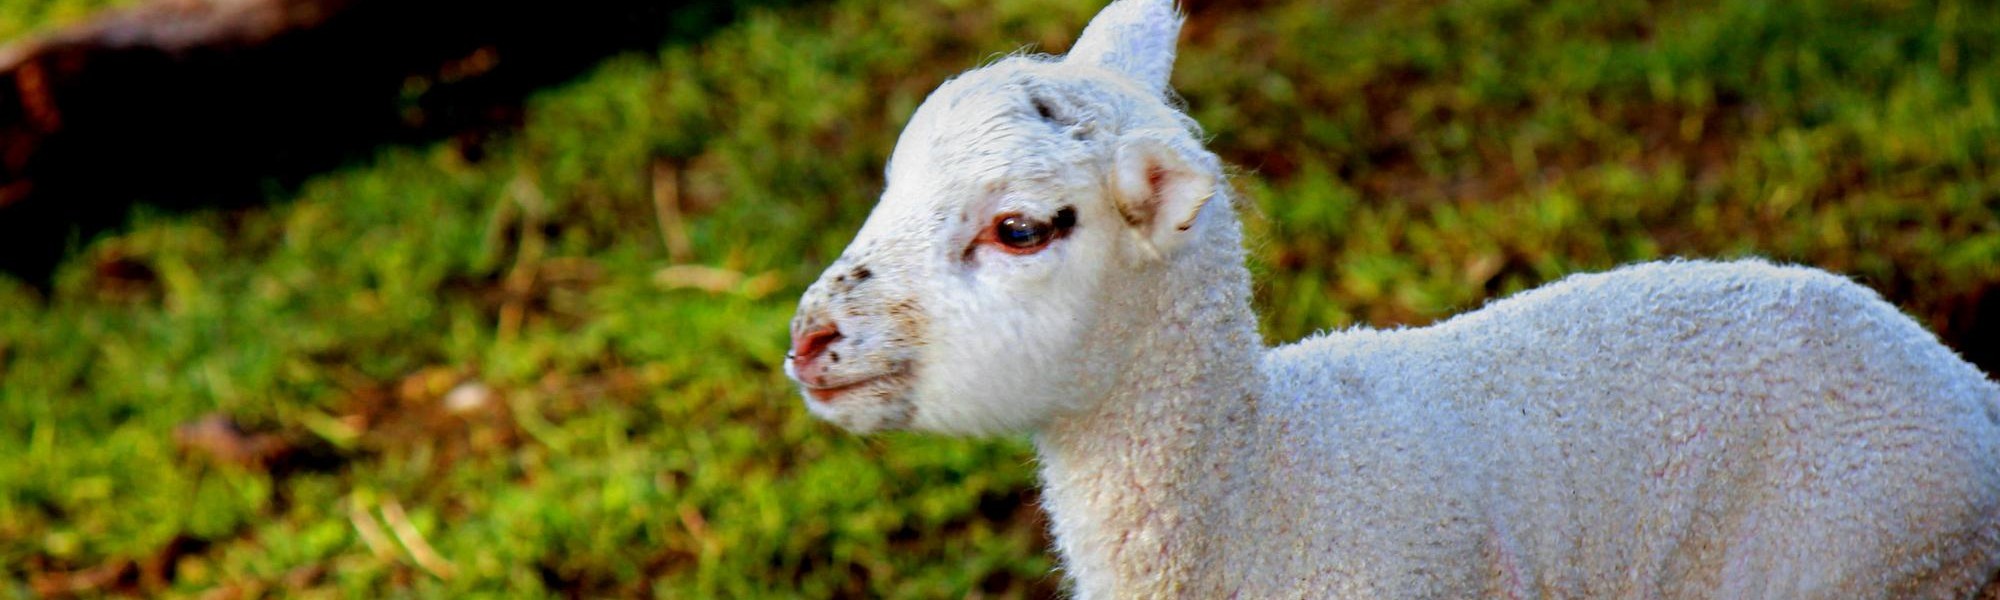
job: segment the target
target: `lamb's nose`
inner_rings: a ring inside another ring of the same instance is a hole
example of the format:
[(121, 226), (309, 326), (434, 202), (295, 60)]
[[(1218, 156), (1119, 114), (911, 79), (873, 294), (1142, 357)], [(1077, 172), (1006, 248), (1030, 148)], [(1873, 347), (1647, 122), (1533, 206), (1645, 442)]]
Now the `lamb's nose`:
[(825, 352), (827, 347), (843, 337), (836, 326), (829, 324), (802, 334), (794, 339), (793, 347), (789, 357), (793, 364), (795, 374), (800, 381), (808, 385), (818, 385), (823, 371), (823, 364), (819, 359)]

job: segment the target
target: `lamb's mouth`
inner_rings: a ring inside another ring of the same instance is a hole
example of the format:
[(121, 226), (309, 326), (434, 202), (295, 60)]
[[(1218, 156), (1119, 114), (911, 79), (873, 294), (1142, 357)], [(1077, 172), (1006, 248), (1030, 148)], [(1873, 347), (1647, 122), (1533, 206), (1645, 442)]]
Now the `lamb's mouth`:
[(837, 384), (820, 386), (802, 385), (807, 394), (814, 400), (823, 404), (830, 404), (845, 395), (865, 389), (884, 389), (902, 386), (905, 382), (909, 371), (907, 366), (898, 366), (887, 371), (855, 380)]

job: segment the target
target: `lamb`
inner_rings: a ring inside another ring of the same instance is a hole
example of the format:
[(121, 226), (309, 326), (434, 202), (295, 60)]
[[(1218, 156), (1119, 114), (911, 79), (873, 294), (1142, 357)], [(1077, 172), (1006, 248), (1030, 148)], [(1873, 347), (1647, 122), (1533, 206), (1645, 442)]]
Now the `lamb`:
[(1268, 349), (1257, 330), (1241, 233), (1219, 159), (1202, 147), (1196, 124), (1173, 106), (1167, 84), (1181, 18), (1168, 0), (1116, 0), (1094, 19), (1066, 57), (1011, 56), (943, 83), (917, 110), (894, 149), (882, 198), (850, 246), (802, 297), (786, 367), (813, 414), (856, 432), (909, 429), (971, 435), (1032, 432), (1056, 544), (1077, 597), (1623, 597), (1820, 598), (1965, 597), (1987, 587), (2000, 563), (2000, 388), (1871, 291), (1825, 272), (1758, 261), (1652, 263), (1568, 278), (1423, 329), (1339, 331)]

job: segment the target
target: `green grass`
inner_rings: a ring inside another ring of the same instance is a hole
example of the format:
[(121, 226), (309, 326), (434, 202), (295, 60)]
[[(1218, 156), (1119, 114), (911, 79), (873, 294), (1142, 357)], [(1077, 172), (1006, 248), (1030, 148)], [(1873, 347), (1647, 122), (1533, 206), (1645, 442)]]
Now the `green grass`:
[[(186, 595), (217, 588), (313, 597), (566, 593), (684, 597), (1042, 595), (1057, 585), (1034, 503), (1032, 457), (1023, 439), (963, 441), (902, 434), (858, 439), (808, 417), (778, 367), (795, 297), (843, 247), (873, 203), (887, 151), (913, 107), (944, 77), (1024, 46), (1061, 51), (1096, 7), (1049, 1), (872, 3), (848, 0), (810, 8), (754, 12), (698, 44), (613, 59), (582, 79), (531, 99), (526, 127), (486, 145), (475, 163), (451, 145), (387, 149), (367, 164), (324, 175), (261, 208), (168, 214), (139, 210), (126, 230), (91, 242), (64, 264), (47, 294), (0, 278), (0, 597), (74, 588)], [(1639, 3), (1481, 1), (1393, 8), (1283, 0), (1196, 11), (1174, 80), (1224, 158), (1239, 167), (1267, 335), (1285, 341), (1324, 327), (1425, 323), (1569, 273), (1655, 257), (1759, 255), (1828, 267), (1868, 282), (1933, 327), (1952, 332), (2000, 278), (2000, 66), (1999, 10), (1982, 3), (1729, 2), (1660, 7)], [(668, 250), (653, 205), (653, 172), (678, 173), (685, 252)], [(674, 262), (715, 267), (750, 279), (712, 291), (666, 285), (657, 273)], [(450, 570), (423, 562), (386, 524), (397, 507)], [(183, 425), (226, 414), (248, 433), (196, 440)], [(444, 398), (466, 381), (491, 388), (487, 404), (456, 411)]]
[(0, 47), (31, 34), (40, 33), (63, 26), (81, 22), (100, 10), (134, 4), (140, 0), (0, 0)]

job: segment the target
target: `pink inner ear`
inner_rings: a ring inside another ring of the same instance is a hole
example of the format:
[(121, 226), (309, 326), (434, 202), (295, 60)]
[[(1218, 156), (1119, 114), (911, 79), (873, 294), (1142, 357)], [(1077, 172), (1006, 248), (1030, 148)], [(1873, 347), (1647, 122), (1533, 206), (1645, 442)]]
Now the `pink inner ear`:
[(1169, 175), (1168, 170), (1157, 163), (1153, 163), (1148, 165), (1148, 184), (1149, 200), (1148, 204), (1157, 205), (1163, 202), (1164, 186)]
[(1117, 204), (1122, 217), (1133, 227), (1145, 227), (1159, 212), (1164, 202), (1164, 187), (1170, 174), (1168, 170), (1150, 157), (1146, 158), (1146, 186), (1141, 190), (1125, 190), (1129, 194), (1137, 191), (1137, 197), (1128, 199)]

